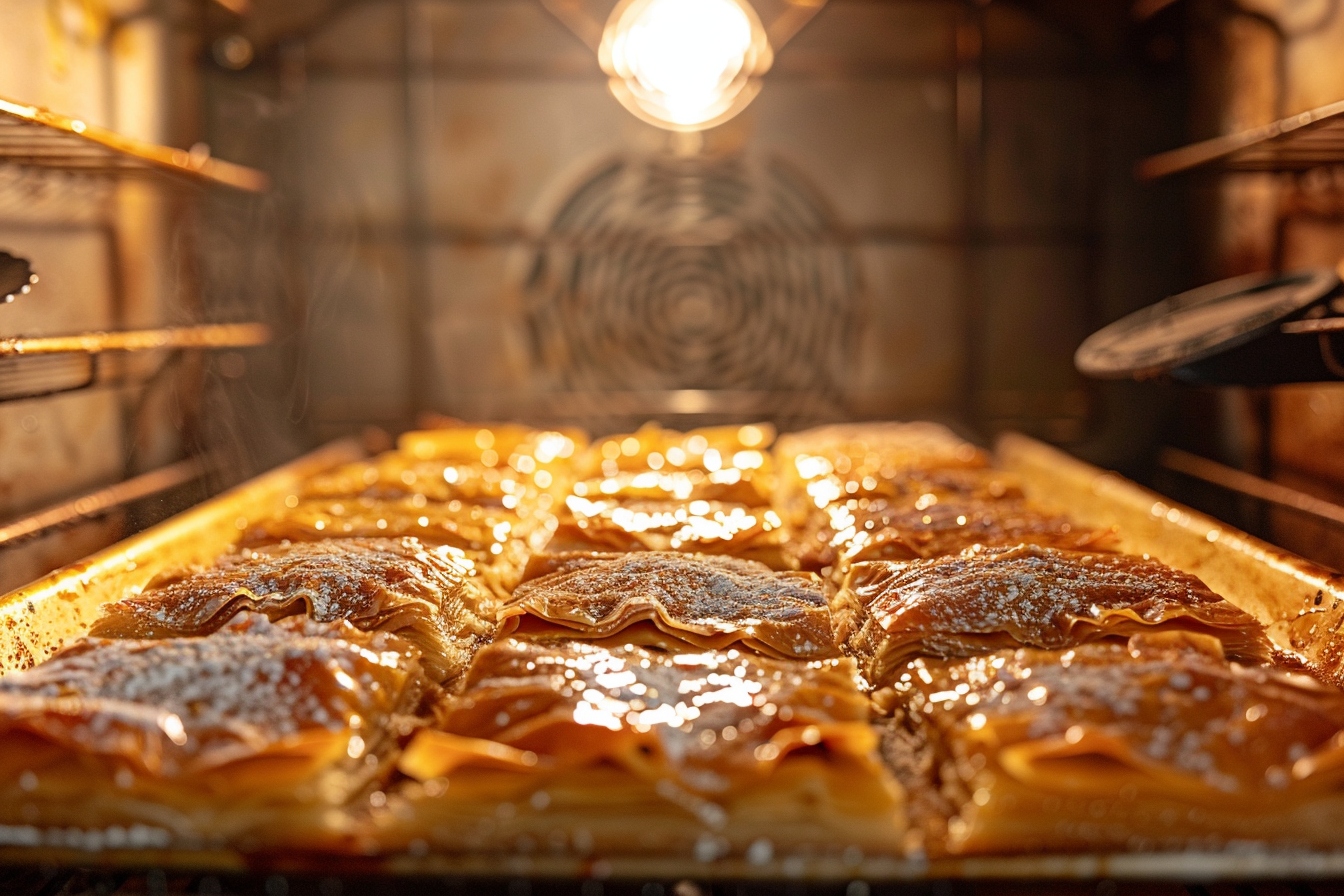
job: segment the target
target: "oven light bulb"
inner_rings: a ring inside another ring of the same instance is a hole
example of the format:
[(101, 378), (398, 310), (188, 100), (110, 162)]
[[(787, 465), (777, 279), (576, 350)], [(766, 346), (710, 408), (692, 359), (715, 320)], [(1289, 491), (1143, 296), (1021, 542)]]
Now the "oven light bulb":
[(772, 57), (767, 36), (754, 10), (743, 0), (631, 0), (616, 7), (604, 32), (600, 56), (616, 97), (639, 117), (665, 128), (677, 130), (698, 130), (718, 124), (740, 111), (759, 90), (754, 80), (769, 67)]
[(661, 96), (673, 121), (679, 124), (697, 124), (720, 98), (743, 69), (752, 38), (750, 22), (740, 8), (730, 0), (653, 0), (618, 39), (624, 41), (626, 56), (635, 79), (649, 92)]

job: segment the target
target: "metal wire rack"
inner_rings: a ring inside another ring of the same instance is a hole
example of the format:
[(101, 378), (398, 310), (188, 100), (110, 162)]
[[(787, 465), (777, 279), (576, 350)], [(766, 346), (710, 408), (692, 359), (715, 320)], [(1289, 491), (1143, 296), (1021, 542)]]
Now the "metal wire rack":
[(1227, 171), (1299, 173), (1326, 166), (1344, 164), (1344, 101), (1339, 101), (1253, 129), (1204, 141), (1152, 156), (1139, 163), (1135, 172), (1140, 180), (1152, 181), (1169, 175), (1201, 168), (1214, 168)]
[(23, 166), (96, 174), (164, 173), (199, 184), (223, 186), (254, 193), (265, 192), (270, 181), (263, 172), (210, 157), (208, 148), (200, 146), (187, 150), (169, 148), (134, 139), (72, 117), (0, 97), (0, 161)]
[(104, 356), (113, 353), (146, 352), (171, 353), (187, 349), (220, 349), (258, 346), (270, 341), (270, 331), (265, 325), (246, 323), (202, 325), (119, 332), (99, 332), (47, 337), (17, 337), (0, 339), (0, 402), (37, 398), (88, 388), (97, 385), (120, 385), (152, 379), (165, 361), (133, 370), (104, 363)]

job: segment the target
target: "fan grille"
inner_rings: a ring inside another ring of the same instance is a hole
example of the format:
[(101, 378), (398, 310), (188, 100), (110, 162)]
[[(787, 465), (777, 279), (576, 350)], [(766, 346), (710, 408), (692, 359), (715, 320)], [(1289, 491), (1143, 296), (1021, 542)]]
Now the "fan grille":
[(790, 405), (833, 406), (842, 395), (858, 307), (859, 285), (848, 242), (823, 201), (794, 170), (777, 160), (694, 158), (619, 159), (584, 182), (558, 212), (535, 258), (524, 291), (531, 352), (547, 381), (556, 389), (586, 394), (667, 392), (681, 390), (769, 394)]

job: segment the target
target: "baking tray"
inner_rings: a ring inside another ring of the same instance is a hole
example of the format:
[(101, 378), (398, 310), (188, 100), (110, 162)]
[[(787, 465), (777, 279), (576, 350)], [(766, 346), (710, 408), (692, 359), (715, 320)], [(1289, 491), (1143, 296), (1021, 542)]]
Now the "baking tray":
[[(1344, 851), (1292, 851), (1243, 845), (1220, 852), (1038, 855), (922, 860), (918, 858), (867, 858), (855, 861), (782, 859), (761, 865), (733, 859), (710, 862), (640, 857), (572, 858), (478, 855), (393, 856), (380, 859), (351, 858), (347, 869), (325, 856), (317, 869), (300, 857), (248, 856), (227, 851), (123, 851), (94, 853), (48, 848), (0, 847), (0, 862), (18, 864), (54, 863), (135, 868), (166, 867), (217, 870), (338, 871), (470, 877), (609, 877), (615, 879), (784, 879), (822, 881), (970, 878), (1074, 879), (1103, 877), (1188, 880), (1344, 877)], [(1044, 506), (1066, 512), (1086, 526), (1117, 526), (1124, 550), (1152, 556), (1203, 578), (1211, 587), (1264, 622), (1277, 645), (1288, 649), (1289, 624), (1304, 610), (1313, 613), (1317, 636), (1297, 654), (1315, 671), (1338, 682), (1344, 645), (1344, 577), (1172, 502), (1113, 473), (1105, 472), (1028, 437), (1009, 433), (998, 441), (994, 457), (999, 467), (1018, 476), (1027, 495)], [(159, 525), (0, 598), (0, 672), (24, 667), (49, 656), (63, 644), (85, 633), (100, 606), (161, 571), (186, 564), (207, 563), (229, 548), (251, 519), (275, 511), (304, 478), (365, 455), (356, 442), (336, 442), (199, 505)]]

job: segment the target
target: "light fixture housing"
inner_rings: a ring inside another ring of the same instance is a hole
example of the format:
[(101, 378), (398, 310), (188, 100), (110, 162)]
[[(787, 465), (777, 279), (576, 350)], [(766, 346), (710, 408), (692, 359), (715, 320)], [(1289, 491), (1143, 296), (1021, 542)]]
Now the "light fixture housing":
[(760, 90), (760, 79), (773, 63), (774, 54), (768, 34), (754, 8), (745, 0), (622, 0), (612, 11), (603, 30), (598, 55), (613, 95), (631, 112), (648, 123), (674, 131), (690, 132), (708, 129), (729, 120), (745, 108)]

